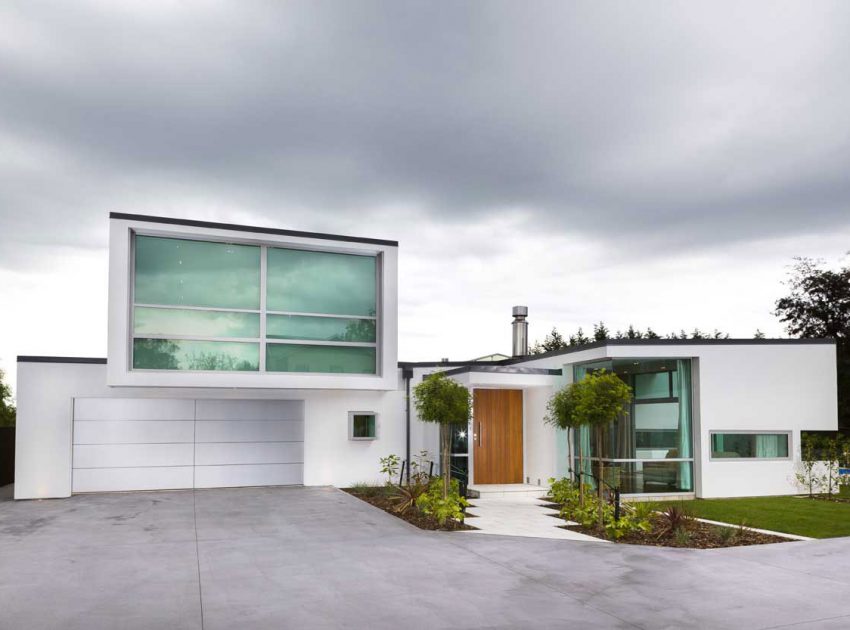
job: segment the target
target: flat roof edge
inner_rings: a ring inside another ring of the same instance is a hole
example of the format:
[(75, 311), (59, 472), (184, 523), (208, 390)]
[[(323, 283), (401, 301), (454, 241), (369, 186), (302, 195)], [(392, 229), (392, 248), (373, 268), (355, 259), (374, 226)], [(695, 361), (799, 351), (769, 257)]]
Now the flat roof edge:
[(251, 226), (186, 219), (114, 212), (109, 212), (109, 218), (114, 219), (187, 226), (192, 227), (219, 229), (265, 234), (270, 234), (346, 242), (353, 242), (398, 247), (398, 241), (322, 233), (273, 228), (258, 226)]
[(47, 356), (17, 355), (17, 363), (60, 363), (83, 364), (107, 364), (107, 358), (89, 357), (69, 357)]
[(528, 355), (498, 362), (499, 365), (509, 365), (556, 356), (565, 355), (600, 348), (612, 346), (685, 346), (708, 345), (835, 345), (837, 341), (833, 338), (800, 338), (778, 339), (745, 339), (737, 338), (735, 339), (609, 339), (533, 355)]
[(521, 367), (513, 368), (509, 366), (468, 365), (445, 371), (443, 374), (447, 376), (458, 375), (468, 373), (485, 373), (494, 374), (519, 375), (562, 376), (562, 369), (534, 368), (525, 368)]

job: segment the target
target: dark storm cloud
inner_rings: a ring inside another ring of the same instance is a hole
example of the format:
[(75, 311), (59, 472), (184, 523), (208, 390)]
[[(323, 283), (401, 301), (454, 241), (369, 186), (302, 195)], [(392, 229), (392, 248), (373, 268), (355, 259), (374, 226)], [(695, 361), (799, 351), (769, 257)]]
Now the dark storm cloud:
[[(180, 212), (213, 199), (278, 224), (305, 229), (355, 221), (393, 203), (418, 207), (431, 220), (467, 224), (503, 212), (528, 212), (534, 230), (563, 230), (634, 246), (709, 247), (733, 239), (826, 231), (850, 223), (850, 46), (850, 7), (845, 3), (552, 3), (311, 2), (143, 3), (135, 9), (113, 3), (5, 3), (0, 12), (0, 181), (0, 265), (19, 265), (30, 244), (103, 245), (103, 216), (108, 210)], [(389, 238), (400, 216), (382, 224)], [(283, 213), (282, 208), (308, 208), (309, 214)]]

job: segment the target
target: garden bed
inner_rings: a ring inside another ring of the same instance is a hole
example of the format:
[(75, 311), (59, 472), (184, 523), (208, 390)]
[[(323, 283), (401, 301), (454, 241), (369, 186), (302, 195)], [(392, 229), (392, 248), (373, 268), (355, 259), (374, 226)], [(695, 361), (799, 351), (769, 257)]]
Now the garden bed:
[[(789, 542), (789, 538), (764, 533), (745, 527), (733, 527), (716, 525), (699, 521), (693, 518), (686, 518), (682, 526), (672, 531), (665, 527), (665, 518), (661, 513), (650, 519), (651, 527), (650, 531), (634, 531), (623, 534), (620, 538), (614, 539), (607, 536), (605, 529), (597, 526), (587, 527), (580, 525), (560, 525), (561, 528), (617, 543), (663, 547), (707, 549)], [(561, 506), (553, 502), (551, 498), (542, 498), (541, 507), (560, 510)], [(560, 519), (564, 517), (552, 515)]]
[[(722, 527), (694, 520), (684, 530), (685, 534), (671, 533), (660, 537), (656, 532), (659, 528), (659, 523), (654, 519), (652, 531), (628, 533), (616, 540), (606, 539), (604, 530), (596, 528), (588, 528), (578, 525), (574, 526), (562, 525), (562, 528), (618, 543), (665, 547), (707, 549), (789, 542), (788, 538), (765, 534), (750, 529), (734, 527)], [(730, 530), (724, 535), (723, 530)]]
[(448, 520), (441, 525), (435, 517), (424, 514), (417, 508), (413, 507), (402, 513), (395, 511), (395, 504), (385, 488), (381, 487), (370, 487), (368, 488), (345, 488), (344, 491), (374, 506), (423, 530), (442, 531), (454, 531), (473, 530), (478, 529), (463, 522)]

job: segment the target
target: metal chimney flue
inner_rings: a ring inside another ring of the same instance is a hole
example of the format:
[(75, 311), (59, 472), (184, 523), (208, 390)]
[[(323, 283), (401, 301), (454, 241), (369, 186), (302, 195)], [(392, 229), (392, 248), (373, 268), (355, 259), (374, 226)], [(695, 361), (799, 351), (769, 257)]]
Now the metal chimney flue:
[(528, 353), (528, 325), (526, 318), (528, 314), (528, 310), (527, 306), (514, 306), (512, 310), (513, 319), (512, 326), (513, 339), (512, 348), (512, 357), (518, 357), (526, 356)]

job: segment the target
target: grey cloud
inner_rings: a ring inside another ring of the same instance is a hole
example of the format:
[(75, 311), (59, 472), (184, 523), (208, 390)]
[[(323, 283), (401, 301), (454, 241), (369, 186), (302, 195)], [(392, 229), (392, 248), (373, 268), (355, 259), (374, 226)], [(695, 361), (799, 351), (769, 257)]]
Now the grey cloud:
[[(0, 49), (0, 138), (32, 157), (29, 165), (0, 161), (0, 264), (20, 263), (23, 243), (103, 244), (103, 215), (107, 210), (180, 212), (186, 199), (201, 207), (209, 200), (291, 227), (355, 226), (391, 203), (420, 207), (428, 220), (460, 225), (509, 211), (529, 214), (528, 232), (568, 231), (638, 249), (712, 247), (730, 240), (830, 230), (850, 224), (850, 124), (850, 49), (846, 46), (850, 9), (846, 3), (536, 3), (256, 2), (207, 7), (141, 3), (134, 9), (107, 3), (36, 5), (23, 1), (0, 8), (0, 22), (12, 35)], [(397, 215), (381, 226), (387, 237), (406, 217)]]

